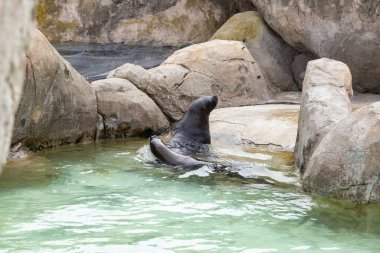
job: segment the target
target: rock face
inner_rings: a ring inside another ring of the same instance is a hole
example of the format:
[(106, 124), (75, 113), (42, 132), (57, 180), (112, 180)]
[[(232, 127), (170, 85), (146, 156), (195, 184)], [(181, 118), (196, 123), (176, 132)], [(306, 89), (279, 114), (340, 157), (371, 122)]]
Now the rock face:
[(308, 62), (305, 77), (303, 84), (303, 88), (298, 126), (297, 142), (295, 149), (295, 165), (301, 169), (301, 174), (306, 167), (311, 156), (321, 140), (331, 129), (335, 123), (348, 116), (352, 110), (350, 100), (352, 96), (351, 76), (350, 71), (344, 63), (324, 58)]
[(155, 132), (169, 127), (169, 122), (155, 103), (144, 93), (127, 80), (118, 78), (110, 78), (93, 82), (92, 85), (96, 93), (99, 117), (98, 128), (102, 130), (99, 137), (124, 137), (140, 135), (146, 132)]
[(233, 16), (215, 33), (211, 39), (235, 40), (244, 42), (254, 58), (255, 58), (267, 80), (271, 85), (285, 91), (294, 91), (299, 89), (293, 78), (291, 67), (292, 62), (295, 55), (299, 54), (296, 50), (291, 47), (270, 29), (258, 12), (252, 11), (239, 13)]
[(380, 106), (379, 102), (360, 109), (354, 112), (348, 117), (339, 122), (323, 139), (313, 154), (304, 174), (302, 183), (305, 190), (313, 192), (330, 198), (354, 201), (360, 203), (371, 203), (380, 202)]
[(280, 150), (293, 151), (296, 140), (299, 105), (292, 105), (277, 104), (275, 105), (261, 105), (241, 107), (238, 108), (234, 107), (217, 109), (212, 112), (210, 116), (210, 131), (213, 144), (218, 143), (244, 145), (250, 145), (262, 147), (270, 149)]
[(239, 1), (173, 0), (154, 1), (146, 0), (133, 1), (107, 0), (69, 0), (65, 1), (53, 0), (39, 0), (37, 11), (38, 24), (43, 33), (47, 35), (48, 39), (53, 42), (69, 41), (99, 43), (116, 43), (154, 45), (158, 46), (167, 45), (174, 46), (199, 42), (207, 40), (232, 13), (253, 8), (252, 4), (249, 0)]
[(305, 76), (306, 68), (308, 62), (315, 59), (316, 58), (312, 55), (310, 54), (300, 54), (296, 56), (295, 55), (293, 63), (291, 65), (291, 70), (293, 74), (293, 77), (298, 86), (301, 91), (302, 89), (302, 84)]
[(267, 101), (270, 97), (270, 93), (267, 87), (264, 76), (255, 60), (242, 42), (232, 41), (214, 40), (208, 42), (194, 45), (177, 51), (158, 67), (148, 70), (129, 64), (127, 64), (110, 73), (109, 77), (114, 77), (125, 78), (149, 95), (169, 118), (175, 121), (180, 120), (193, 100), (203, 95), (217, 95), (219, 99), (218, 103), (219, 107), (224, 107), (250, 105)]
[(1, 96), (0, 109), (0, 172), (7, 158), (11, 140), (12, 131), (14, 123), (14, 116), (21, 96), (24, 71), (24, 58), (26, 49), (29, 39), (32, 26), (31, 22), (32, 14), (33, 1), (25, 0), (18, 1), (6, 0), (2, 0), (0, 4), (0, 30), (3, 37), (0, 41), (0, 53), (1, 57), (0, 66), (0, 92)]
[(96, 101), (95, 94), (88, 82), (66, 62), (50, 44), (46, 38), (37, 30), (35, 30), (26, 57), (26, 74), (23, 95), (16, 116), (12, 141), (12, 145), (16, 144), (20, 142), (30, 149), (34, 151), (53, 146), (69, 143), (75, 143), (83, 141), (92, 136), (95, 128), (97, 114), (96, 111)]
[(371, 1), (363, 0), (329, 1), (331, 2), (320, 1), (298, 0), (291, 1), (287, 0), (280, 1), (274, 0), (263, 1), (259, 0), (252, 0), (269, 25), (287, 42), (299, 50), (307, 53), (311, 53), (318, 57), (325, 57), (341, 61), (347, 64), (352, 72), (354, 90), (380, 93), (380, 52), (379, 47), (380, 29), (380, 5), (378, 0)]

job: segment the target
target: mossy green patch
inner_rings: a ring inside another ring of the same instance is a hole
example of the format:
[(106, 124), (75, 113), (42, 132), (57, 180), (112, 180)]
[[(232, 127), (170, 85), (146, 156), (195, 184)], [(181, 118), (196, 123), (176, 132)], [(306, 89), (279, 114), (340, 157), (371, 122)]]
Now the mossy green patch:
[(36, 16), (38, 26), (42, 33), (48, 38), (50, 42), (54, 43), (56, 42), (60, 42), (62, 38), (62, 34), (66, 33), (69, 29), (77, 29), (78, 25), (76, 22), (65, 22), (61, 21), (57, 18), (59, 15), (61, 10), (61, 6), (56, 4), (55, 0), (40, 0), (37, 5), (35, 14)]
[(230, 40), (243, 41), (243, 42), (255, 39), (261, 32), (264, 24), (262, 18), (258, 12), (252, 11), (240, 13), (233, 15), (212, 37), (211, 40), (217, 39), (226, 40)]

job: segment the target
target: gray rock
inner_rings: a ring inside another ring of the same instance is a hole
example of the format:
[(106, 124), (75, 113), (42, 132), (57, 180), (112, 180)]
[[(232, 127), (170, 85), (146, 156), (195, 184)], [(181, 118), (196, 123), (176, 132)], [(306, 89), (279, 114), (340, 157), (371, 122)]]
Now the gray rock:
[(338, 123), (322, 140), (314, 152), (303, 176), (302, 186), (306, 190), (332, 199), (347, 200), (359, 203), (380, 203), (380, 129), (380, 102), (362, 108), (354, 112), (349, 116)]
[(85, 0), (71, 0), (67, 1), (51, 0), (39, 0), (37, 11), (37, 19), (39, 27), (51, 42), (61, 42), (66, 41), (100, 43), (120, 43), (138, 45), (153, 45), (157, 46), (170, 45), (174, 46), (205, 41), (216, 31), (231, 14), (254, 8), (249, 0), (238, 1), (220, 0), (216, 1), (190, 0), (162, 0), (158, 1), (144, 0), (135, 1)]
[(132, 83), (127, 80), (118, 78), (111, 78), (93, 82), (92, 85), (96, 93), (98, 109), (98, 113), (102, 116), (98, 120), (98, 128), (100, 130), (100, 138), (109, 137), (119, 137), (138, 136), (148, 131), (155, 132), (162, 130), (169, 127), (169, 122), (156, 104), (146, 94), (135, 87)]
[(238, 145), (247, 145), (270, 149), (288, 151), (293, 151), (296, 140), (299, 105), (294, 105), (277, 104), (275, 105), (262, 105), (239, 107), (222, 108), (214, 110), (210, 116), (210, 131), (213, 145), (220, 146), (219, 143), (229, 145), (233, 144)]
[(0, 29), (2, 37), (0, 41), (0, 53), (1, 57), (0, 66), (0, 92), (1, 96), (0, 103), (0, 173), (6, 161), (11, 141), (12, 130), (14, 123), (14, 115), (18, 106), (22, 91), (23, 79), (25, 68), (23, 61), (27, 45), (30, 38), (30, 33), (32, 26), (32, 15), (33, 1), (25, 0), (18, 1), (8, 0), (2, 0), (0, 6)]
[(291, 68), (293, 76), (294, 79), (298, 86), (301, 91), (302, 89), (302, 85), (305, 75), (305, 73), (307, 65), (308, 62), (315, 59), (315, 57), (310, 54), (300, 54), (295, 56), (292, 65), (291, 63)]
[(254, 58), (255, 58), (266, 78), (273, 88), (278, 88), (285, 91), (294, 91), (299, 89), (293, 78), (291, 67), (292, 62), (295, 55), (299, 54), (299, 52), (291, 47), (276, 34), (273, 31), (265, 22), (259, 13), (254, 11), (248, 11), (250, 12), (238, 13), (233, 16), (215, 33), (211, 39), (236, 40), (244, 42)]
[(350, 100), (352, 96), (351, 76), (350, 71), (346, 64), (333, 60), (324, 58), (308, 62), (303, 87), (298, 127), (297, 140), (295, 150), (295, 165), (301, 169), (301, 174), (306, 167), (311, 156), (321, 140), (332, 128), (335, 124), (350, 114), (352, 110)]
[(364, 0), (328, 1), (292, 0), (284, 0), (280, 1), (274, 0), (252, 0), (269, 25), (290, 45), (305, 53), (311, 53), (318, 57), (325, 57), (341, 61), (347, 64), (352, 72), (354, 89), (362, 92), (366, 91), (380, 93), (380, 52), (379, 48), (380, 28), (380, 4), (379, 0), (370, 1)]
[(95, 94), (88, 82), (66, 62), (50, 44), (43, 34), (35, 29), (26, 57), (26, 74), (23, 94), (16, 115), (12, 141), (12, 145), (22, 142), (26, 146), (34, 151), (46, 148), (69, 143), (76, 143), (86, 141), (93, 137), (97, 117), (96, 108), (96, 101)]
[(234, 41), (213, 40), (208, 42), (194, 45), (177, 51), (158, 67), (149, 70), (145, 70), (140, 67), (127, 64), (114, 71), (110, 76), (121, 77), (127, 79), (150, 96), (167, 116), (174, 121), (180, 120), (188, 108), (192, 101), (204, 95), (217, 95), (219, 99), (218, 107), (224, 107), (250, 105), (261, 103), (270, 99), (270, 93), (267, 87), (264, 76), (255, 60), (242, 42)]

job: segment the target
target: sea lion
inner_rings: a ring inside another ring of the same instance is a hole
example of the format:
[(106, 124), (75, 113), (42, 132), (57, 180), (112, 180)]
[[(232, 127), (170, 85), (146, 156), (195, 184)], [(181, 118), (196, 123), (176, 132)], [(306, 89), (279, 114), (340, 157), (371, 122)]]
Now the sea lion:
[(211, 143), (210, 129), (209, 122), (209, 116), (211, 112), (216, 106), (218, 102), (217, 96), (204, 96), (194, 101), (193, 101), (188, 110), (182, 119), (178, 124), (174, 131), (174, 135), (167, 144), (168, 147), (175, 150), (181, 154), (198, 153), (201, 151), (200, 153), (204, 153), (204, 149), (208, 150), (206, 145)]
[(210, 163), (203, 161), (194, 159), (194, 158), (187, 156), (179, 154), (171, 150), (163, 144), (161, 140), (155, 137), (151, 137), (150, 140), (150, 148), (152, 152), (157, 158), (166, 163), (174, 166), (187, 167), (200, 167), (206, 165), (210, 165)]

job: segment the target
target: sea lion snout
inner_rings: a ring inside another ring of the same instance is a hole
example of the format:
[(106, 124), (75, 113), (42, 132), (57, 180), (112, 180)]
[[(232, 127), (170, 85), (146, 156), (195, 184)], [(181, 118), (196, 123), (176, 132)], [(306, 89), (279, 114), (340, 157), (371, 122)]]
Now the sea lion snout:
[(214, 95), (213, 97), (212, 95), (212, 100), (215, 105), (214, 108), (215, 108), (218, 103), (218, 97)]

